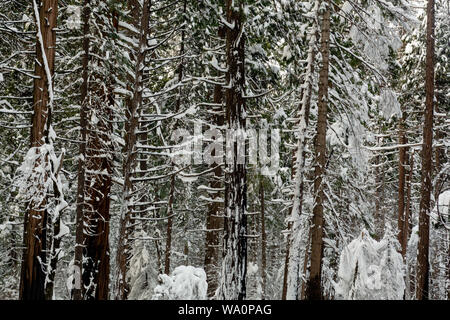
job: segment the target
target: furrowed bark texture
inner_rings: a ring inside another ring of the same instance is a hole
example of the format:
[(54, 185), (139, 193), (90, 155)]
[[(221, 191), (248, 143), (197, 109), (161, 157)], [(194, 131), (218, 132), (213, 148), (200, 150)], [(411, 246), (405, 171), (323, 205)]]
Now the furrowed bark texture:
[[(247, 204), (246, 165), (239, 160), (238, 149), (239, 138), (232, 142), (233, 157), (232, 161), (226, 164), (225, 179), (226, 183), (225, 190), (224, 248), (221, 281), (218, 294), (219, 298), (229, 300), (243, 300), (246, 296), (247, 250), (247, 223), (246, 208)], [(244, 94), (245, 77), (244, 60), (244, 51), (245, 35), (243, 29), (243, 1), (226, 0), (226, 7), (227, 22), (233, 27), (227, 27), (226, 34), (226, 51), (228, 70), (226, 78), (229, 87), (225, 89), (226, 112), (227, 127), (237, 133), (245, 128), (245, 120), (244, 113), (245, 109)]]
[(432, 182), (431, 178), (432, 172), (432, 152), (434, 97), (434, 49), (435, 45), (434, 32), (434, 12), (435, 0), (428, 0), (427, 13), (426, 67), (425, 84), (425, 88), (426, 96), (424, 118), (422, 155), (421, 190), (421, 198), (419, 208), (419, 237), (417, 261), (416, 294), (416, 299), (421, 300), (428, 300), (429, 294), (429, 219)]
[(116, 14), (110, 10), (108, 6), (100, 6), (98, 1), (94, 0), (85, 1), (85, 5), (89, 7), (85, 13), (90, 11), (90, 15), (83, 17), (88, 21), (87, 25), (95, 25), (97, 28), (88, 28), (89, 37), (84, 45), (89, 49), (89, 60), (83, 71), (87, 73), (87, 82), (81, 90), (86, 90), (86, 96), (84, 100), (86, 115), (86, 151), (83, 165), (84, 175), (84, 183), (83, 187), (84, 201), (81, 207), (83, 212), (82, 225), (78, 227), (83, 229), (83, 250), (81, 280), (82, 298), (88, 300), (105, 300), (109, 298), (110, 253), (109, 248), (110, 194), (112, 182), (112, 144), (111, 139), (114, 99), (113, 92), (113, 76), (110, 67), (110, 59), (102, 59), (106, 56), (103, 51), (108, 44), (112, 33), (117, 31), (118, 23)]
[[(39, 15), (36, 19), (38, 32), (36, 44), (36, 52), (35, 75), (39, 77), (34, 80), (33, 99), (33, 113), (31, 135), (31, 147), (39, 147), (43, 145), (48, 134), (50, 118), (50, 101), (49, 83), (54, 81), (47, 76), (46, 65), (47, 64), (51, 78), (54, 73), (55, 60), (56, 34), (55, 30), (57, 21), (58, 4), (57, 0), (35, 1), (39, 8)], [(47, 225), (47, 216), (46, 201), (45, 199), (40, 203), (30, 203), (24, 218), (24, 249), (22, 261), (19, 295), (20, 300), (43, 300), (45, 297), (45, 277), (46, 251), (47, 233), (46, 229)], [(36, 166), (43, 165), (36, 162)], [(44, 51), (41, 50), (43, 45)]]
[(85, 204), (85, 166), (86, 152), (87, 130), (87, 105), (88, 75), (89, 53), (90, 40), (89, 39), (89, 19), (90, 13), (89, 0), (85, 0), (84, 3), (82, 16), (83, 30), (84, 35), (83, 44), (82, 75), (83, 82), (81, 86), (80, 121), (80, 131), (81, 137), (79, 147), (80, 159), (79, 157), (77, 172), (78, 170), (77, 193), (76, 218), (76, 238), (74, 264), (75, 269), (73, 274), (74, 278), (74, 287), (72, 291), (72, 296), (73, 300), (81, 300), (83, 296), (81, 287), (82, 279), (81, 280), (84, 240), (84, 233), (83, 220)]
[(307, 299), (312, 300), (318, 300), (322, 299), (321, 273), (322, 269), (323, 241), (323, 229), (324, 225), (323, 206), (324, 199), (323, 180), (325, 174), (326, 158), (326, 138), (327, 120), (329, 73), (329, 52), (330, 26), (331, 4), (329, 0), (325, 1), (326, 7), (324, 10), (322, 18), (321, 39), (321, 49), (322, 63), (319, 75), (318, 111), (317, 126), (317, 130), (315, 140), (315, 157), (314, 190), (314, 197), (313, 220), (311, 243), (311, 258), (310, 273), (307, 288)]

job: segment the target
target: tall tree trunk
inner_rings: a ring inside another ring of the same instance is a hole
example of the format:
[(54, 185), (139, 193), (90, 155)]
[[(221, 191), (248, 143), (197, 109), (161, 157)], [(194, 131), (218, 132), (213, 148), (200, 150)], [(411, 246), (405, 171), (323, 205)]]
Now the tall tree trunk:
[(87, 66), (88, 78), (86, 96), (86, 153), (84, 167), (85, 174), (84, 193), (85, 200), (82, 206), (83, 211), (83, 232), (82, 287), (82, 295), (85, 300), (107, 300), (109, 295), (110, 254), (109, 250), (110, 194), (112, 182), (112, 155), (111, 144), (112, 122), (114, 102), (113, 89), (113, 74), (110, 60), (101, 59), (104, 54), (104, 44), (118, 28), (117, 13), (111, 10), (106, 6), (100, 6), (98, 0), (87, 0), (85, 5), (90, 6), (91, 15), (87, 19), (94, 17), (97, 28), (88, 29), (89, 39), (87, 45), (90, 51), (89, 62)]
[(167, 224), (166, 241), (165, 256), (165, 264), (164, 274), (170, 274), (170, 266), (172, 246), (173, 219), (173, 215), (174, 213), (173, 208), (175, 188), (175, 173), (170, 178), (170, 186), (167, 215), (168, 219)]
[[(167, 211), (168, 222), (167, 225), (165, 259), (165, 274), (170, 274), (170, 266), (172, 250), (173, 227), (174, 215), (174, 208), (173, 210), (175, 199), (175, 185), (176, 175), (177, 174), (173, 173), (170, 179), (170, 187), (168, 204)], [(183, 65), (184, 61), (183, 57), (184, 53), (185, 30), (183, 29), (181, 33), (180, 46), (179, 56), (181, 57), (179, 65), (177, 69), (178, 81), (181, 85), (183, 78), (183, 74), (184, 70)], [(178, 113), (180, 109), (182, 101), (182, 86), (179, 87), (177, 101), (176, 99), (175, 113)], [(186, 0), (184, 0), (183, 5), (183, 19), (184, 19), (187, 5)], [(171, 130), (172, 132), (177, 129), (177, 120), (174, 120)], [(175, 172), (175, 165), (176, 164), (172, 163), (172, 172)], [(186, 241), (185, 250), (188, 253), (187, 243)], [(186, 259), (188, 259), (188, 255), (186, 252)]]
[(434, 32), (434, 15), (435, 11), (434, 6), (434, 0), (428, 0), (427, 14), (426, 68), (425, 85), (426, 97), (424, 117), (423, 142), (422, 149), (421, 196), (419, 211), (419, 238), (417, 262), (416, 293), (417, 300), (427, 300), (429, 293), (429, 224), (430, 202), (432, 185), (431, 181), (432, 169), (432, 147), (433, 133), (434, 89), (434, 49), (435, 45)]
[(407, 248), (408, 240), (410, 235), (411, 229), (411, 188), (413, 176), (413, 153), (410, 154), (407, 150), (406, 155), (406, 164), (408, 169), (407, 172), (405, 185), (406, 189), (405, 210), (403, 226), (403, 240), (404, 247), (402, 247), (402, 254), (405, 258)]
[(149, 24), (151, 0), (144, 0), (142, 11), (141, 6), (137, 0), (128, 1), (128, 5), (131, 11), (134, 26), (139, 32), (138, 36), (139, 46), (130, 55), (133, 59), (135, 69), (134, 74), (129, 80), (133, 87), (128, 89), (134, 93), (127, 100), (125, 150), (126, 154), (124, 167), (123, 204), (121, 211), (119, 237), (119, 241), (116, 259), (119, 273), (117, 281), (117, 286), (116, 299), (125, 300), (130, 292), (130, 288), (127, 279), (127, 274), (129, 262), (131, 255), (131, 247), (129, 241), (129, 236), (132, 232), (133, 207), (132, 203), (134, 188), (132, 179), (134, 174), (134, 170), (137, 164), (137, 131), (139, 127), (139, 120), (140, 110), (142, 106), (143, 75), (146, 53), (147, 40), (149, 31)]
[[(36, 0), (32, 0), (36, 18), (37, 33), (36, 52), (35, 75), (39, 77), (34, 80), (33, 99), (33, 114), (31, 134), (31, 147), (41, 147), (46, 141), (50, 124), (52, 97), (52, 88), (55, 60), (56, 38), (56, 31), (58, 8), (58, 0), (44, 0), (40, 2), (39, 8)], [(24, 250), (22, 262), (19, 297), (23, 300), (43, 300), (45, 296), (45, 274), (46, 252), (47, 202), (45, 198), (41, 203), (30, 203), (24, 218)], [(45, 165), (36, 162), (36, 166)]]
[[(221, 208), (220, 203), (216, 201), (213, 201), (208, 204), (208, 208), (206, 220), (206, 229), (205, 258), (204, 262), (205, 266), (205, 271), (207, 276), (208, 290), (208, 297), (213, 297), (218, 287), (218, 275), (220, 230), (222, 227)], [(214, 163), (211, 165), (216, 167), (214, 170), (214, 175), (211, 179), (210, 184), (210, 188), (215, 191), (211, 193), (213, 199), (220, 198), (220, 194), (219, 190), (222, 188), (222, 184), (220, 180), (223, 175), (223, 171), (221, 167)], [(217, 84), (214, 88), (214, 104), (220, 105), (218, 112), (223, 112), (222, 101), (222, 86)], [(216, 125), (220, 127), (224, 125), (224, 117), (222, 113), (214, 116)], [(222, 36), (223, 32), (219, 32), (219, 36)], [(215, 153), (211, 155), (215, 157)]]
[[(238, 146), (239, 138), (230, 142), (233, 150), (233, 158), (226, 165), (225, 179), (226, 183), (225, 190), (224, 249), (221, 282), (219, 289), (219, 298), (228, 300), (245, 299), (246, 295), (247, 249), (247, 218), (246, 214), (247, 200), (246, 161), (239, 163)], [(228, 86), (225, 91), (226, 111), (227, 128), (237, 133), (245, 129), (245, 105), (244, 98), (245, 76), (244, 59), (245, 55), (244, 48), (246, 38), (243, 27), (244, 9), (244, 1), (226, 0), (226, 15), (228, 24), (226, 31), (226, 53), (228, 70), (226, 74), (226, 79)]]
[[(384, 232), (385, 220), (385, 214), (382, 205), (384, 201), (384, 172), (382, 166), (383, 157), (379, 152), (375, 158), (375, 213), (374, 218), (375, 228), (376, 234), (374, 239), (379, 240), (383, 237)], [(382, 137), (378, 137), (377, 146), (380, 146), (382, 142)]]
[(87, 113), (88, 103), (87, 99), (88, 89), (88, 70), (90, 45), (89, 34), (90, 25), (89, 24), (90, 11), (89, 0), (84, 0), (83, 13), (82, 12), (83, 30), (84, 35), (83, 42), (83, 49), (84, 53), (82, 61), (82, 75), (83, 81), (81, 86), (80, 109), (80, 131), (81, 137), (79, 147), (79, 152), (80, 156), (78, 161), (77, 176), (78, 174), (77, 189), (76, 216), (76, 230), (74, 268), (74, 287), (72, 291), (72, 296), (74, 300), (82, 300), (82, 290), (81, 286), (82, 282), (81, 276), (82, 272), (82, 266), (84, 242), (84, 230), (83, 221), (85, 206), (85, 180), (86, 156), (87, 134)]
[(321, 275), (322, 269), (323, 241), (323, 233), (324, 221), (323, 212), (324, 192), (322, 182), (325, 174), (326, 158), (326, 141), (327, 119), (328, 91), (329, 79), (328, 80), (329, 68), (329, 53), (330, 25), (331, 5), (330, 0), (325, 0), (325, 6), (322, 18), (321, 39), (321, 49), (322, 63), (319, 75), (318, 111), (317, 126), (317, 130), (315, 140), (315, 163), (314, 186), (314, 197), (313, 220), (311, 243), (311, 258), (310, 273), (307, 288), (307, 299), (314, 300), (318, 300), (322, 299)]
[[(306, 134), (309, 123), (309, 118), (313, 84), (314, 68), (316, 55), (317, 27), (316, 20), (314, 22), (310, 36), (306, 72), (304, 82), (306, 84), (305, 88), (301, 93), (302, 97), (299, 115), (299, 136), (296, 153), (294, 154), (292, 166), (292, 176), (294, 179), (294, 192), (293, 205), (290, 220), (288, 223), (288, 228), (289, 232), (287, 240), (287, 246), (284, 270), (282, 300), (289, 299), (298, 299), (300, 282), (299, 272), (300, 268), (300, 243), (301, 233), (300, 216), (302, 212), (304, 187), (304, 168), (306, 160)], [(316, 16), (318, 13), (319, 1), (316, 1), (313, 9)]]
[(260, 201), (261, 237), (261, 268), (262, 290), (261, 299), (264, 300), (266, 299), (266, 295), (267, 273), (267, 260), (266, 256), (267, 250), (267, 238), (265, 224), (265, 204), (264, 189), (262, 181), (262, 177), (260, 177), (259, 191), (260, 197)]
[[(398, 165), (399, 171), (398, 196), (398, 240), (401, 246), (401, 253), (404, 258), (406, 251), (406, 244), (404, 241), (404, 224), (406, 223), (405, 218), (405, 180), (406, 172), (405, 168), (406, 162), (406, 147), (399, 147), (399, 161)], [(406, 112), (403, 112), (403, 115), (399, 125), (399, 145), (406, 145), (407, 139), (405, 133)]]

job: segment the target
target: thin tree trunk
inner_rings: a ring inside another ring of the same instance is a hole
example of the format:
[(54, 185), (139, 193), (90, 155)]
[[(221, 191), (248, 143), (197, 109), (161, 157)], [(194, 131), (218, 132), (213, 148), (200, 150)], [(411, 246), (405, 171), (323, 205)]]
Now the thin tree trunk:
[(165, 269), (164, 273), (166, 274), (170, 274), (170, 260), (172, 248), (172, 240), (173, 218), (173, 207), (175, 187), (175, 175), (173, 174), (170, 179), (170, 188), (167, 213), (168, 217), (166, 237), (167, 237), (166, 241), (165, 258)]
[[(399, 171), (398, 197), (398, 240), (401, 246), (401, 253), (404, 258), (406, 251), (406, 243), (404, 243), (404, 237), (405, 209), (405, 178), (406, 172), (405, 168), (406, 160), (406, 147), (399, 147), (399, 161), (398, 165)], [(407, 140), (405, 134), (405, 127), (406, 113), (403, 111), (403, 115), (399, 125), (399, 145), (405, 145)]]
[(127, 279), (128, 264), (131, 257), (131, 247), (129, 241), (129, 236), (133, 231), (131, 226), (133, 215), (133, 205), (131, 205), (133, 197), (134, 187), (132, 180), (134, 169), (137, 163), (137, 152), (136, 148), (137, 132), (139, 125), (139, 116), (142, 105), (143, 77), (143, 71), (147, 51), (145, 50), (149, 31), (149, 21), (151, 2), (150, 0), (145, 0), (143, 4), (143, 9), (141, 14), (141, 7), (137, 0), (129, 1), (129, 7), (132, 13), (133, 23), (136, 29), (139, 30), (139, 44), (136, 52), (131, 52), (131, 56), (135, 55), (134, 57), (135, 69), (133, 77), (129, 77), (133, 87), (128, 89), (133, 92), (132, 97), (127, 100), (127, 109), (126, 116), (127, 120), (125, 144), (126, 157), (124, 167), (124, 180), (123, 193), (124, 201), (122, 209), (120, 222), (119, 241), (116, 260), (119, 271), (117, 287), (116, 299), (125, 300), (130, 292), (130, 288)]
[[(35, 75), (39, 77), (34, 80), (33, 99), (34, 110), (31, 133), (31, 147), (39, 147), (44, 145), (50, 125), (50, 117), (52, 98), (51, 88), (53, 82), (52, 78), (54, 73), (56, 41), (56, 31), (58, 8), (58, 0), (43, 0), (38, 10), (37, 3), (33, 1), (35, 11), (37, 30)], [(47, 238), (46, 234), (47, 220), (47, 202), (45, 198), (41, 203), (30, 203), (24, 218), (24, 250), (21, 271), (19, 298), (23, 300), (43, 300), (45, 296), (45, 280), (46, 248)], [(45, 164), (36, 163), (37, 167)]]
[(266, 299), (266, 293), (267, 271), (267, 260), (266, 256), (267, 248), (267, 238), (265, 226), (265, 205), (264, 188), (262, 182), (262, 178), (260, 178), (260, 183), (259, 188), (260, 198), (261, 232), (261, 267), (262, 289), (262, 294), (261, 299), (264, 300)]
[(378, 153), (375, 158), (375, 210), (374, 221), (376, 234), (374, 239), (378, 240), (381, 238), (382, 234), (380, 225), (381, 225), (380, 221), (381, 213), (381, 206), (380, 191), (381, 181), (380, 177), (381, 173), (380, 166), (380, 159), (381, 157)]
[[(317, 29), (315, 21), (310, 35), (306, 73), (304, 81), (306, 86), (302, 93), (302, 97), (299, 115), (299, 136), (296, 153), (293, 158), (291, 179), (294, 178), (294, 194), (292, 211), (288, 227), (289, 232), (287, 240), (287, 246), (284, 270), (282, 300), (289, 299), (298, 299), (299, 295), (300, 279), (299, 275), (300, 263), (300, 240), (301, 235), (300, 224), (300, 216), (302, 212), (304, 188), (304, 168), (306, 160), (306, 133), (309, 122), (310, 107), (313, 88), (313, 79), (316, 53)], [(316, 1), (313, 9), (316, 16), (318, 13), (319, 1)]]
[(89, 33), (89, 21), (90, 11), (89, 0), (85, 0), (82, 15), (84, 39), (83, 40), (83, 49), (84, 53), (82, 61), (82, 75), (83, 81), (81, 86), (80, 121), (80, 129), (81, 137), (79, 147), (78, 174), (77, 196), (76, 211), (76, 238), (74, 264), (74, 287), (72, 291), (72, 296), (74, 300), (82, 300), (82, 291), (81, 287), (82, 281), (81, 277), (82, 271), (82, 266), (84, 242), (84, 231), (83, 220), (85, 208), (85, 175), (86, 159), (87, 131), (87, 115), (88, 101), (86, 100), (88, 92), (88, 75), (89, 53), (90, 46)]
[(403, 252), (402, 253), (403, 257), (405, 257), (407, 248), (408, 240), (410, 235), (411, 223), (411, 187), (413, 176), (412, 178), (413, 172), (413, 154), (406, 153), (406, 164), (408, 168), (406, 179), (406, 191), (405, 210), (403, 228), (403, 240), (404, 248), (402, 247)]
[(331, 5), (329, 0), (325, 0), (326, 7), (323, 13), (321, 35), (321, 49), (322, 63), (319, 76), (318, 113), (317, 126), (317, 130), (315, 140), (315, 165), (313, 221), (311, 243), (311, 260), (309, 281), (307, 287), (307, 299), (314, 300), (318, 300), (322, 299), (321, 275), (322, 269), (323, 241), (323, 233), (324, 221), (323, 212), (324, 192), (322, 183), (325, 174), (326, 158), (326, 142), (328, 91), (329, 55), (330, 23)]
[[(310, 248), (311, 244), (312, 228), (309, 229), (308, 240), (307, 245), (305, 249), (305, 254), (303, 262), (303, 274), (305, 278), (307, 277), (308, 267), (308, 263), (310, 259), (311, 252)], [(302, 283), (301, 290), (300, 300), (304, 300), (306, 299), (307, 281), (303, 281)]]
[[(206, 220), (206, 227), (207, 229), (205, 242), (205, 258), (204, 262), (205, 266), (205, 271), (207, 276), (208, 290), (208, 297), (212, 298), (217, 290), (218, 284), (218, 275), (220, 230), (222, 227), (223, 218), (219, 217), (221, 214), (221, 207), (219, 203), (215, 201), (213, 201), (208, 204), (208, 208)], [(220, 180), (223, 175), (223, 171), (221, 167), (216, 164), (212, 164), (212, 166), (216, 165), (214, 171), (214, 175), (211, 179), (210, 186), (215, 192), (212, 193), (212, 198), (215, 199), (220, 197), (220, 188), (222, 188), (222, 184)], [(214, 104), (222, 104), (222, 87), (219, 85), (215, 85), (214, 90)], [(222, 113), (214, 117), (216, 125), (220, 127), (224, 125), (224, 117)], [(219, 112), (223, 111), (222, 105), (218, 111)], [(223, 37), (222, 32), (219, 31), (219, 36)], [(215, 153), (211, 155), (215, 157)]]
[[(170, 265), (172, 249), (173, 225), (174, 216), (174, 212), (173, 208), (175, 200), (175, 185), (176, 175), (172, 174), (171, 178), (169, 196), (167, 211), (168, 221), (167, 225), (165, 259), (165, 273), (168, 274), (170, 273)], [(181, 33), (180, 45), (180, 49), (179, 54), (181, 58), (179, 65), (177, 69), (178, 77), (178, 81), (181, 85), (183, 78), (183, 74), (184, 70), (183, 66), (184, 60), (183, 58), (184, 52), (185, 30), (183, 29)], [(176, 103), (175, 109), (175, 113), (179, 112), (182, 101), (182, 87), (180, 86)], [(186, 12), (186, 0), (184, 0), (183, 5), (183, 19)], [(175, 120), (171, 131), (177, 130), (177, 120)], [(172, 162), (172, 171), (175, 172), (175, 166)], [(187, 243), (184, 250), (188, 252), (186, 249)]]
[(430, 202), (432, 185), (431, 181), (432, 169), (433, 116), (434, 92), (434, 46), (435, 42), (434, 35), (434, 0), (428, 0), (427, 13), (427, 32), (426, 67), (425, 86), (426, 96), (424, 120), (422, 156), (421, 191), (421, 196), (419, 212), (419, 237), (417, 263), (416, 296), (417, 300), (427, 300), (429, 296), (429, 224)]

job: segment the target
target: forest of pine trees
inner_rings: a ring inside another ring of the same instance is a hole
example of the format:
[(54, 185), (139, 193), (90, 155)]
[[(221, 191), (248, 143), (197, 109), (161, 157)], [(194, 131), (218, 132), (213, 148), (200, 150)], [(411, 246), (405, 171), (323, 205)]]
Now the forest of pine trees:
[(175, 299), (250, 300), (336, 300), (341, 299), (450, 300), (450, 0), (0, 0), (0, 300), (168, 300)]

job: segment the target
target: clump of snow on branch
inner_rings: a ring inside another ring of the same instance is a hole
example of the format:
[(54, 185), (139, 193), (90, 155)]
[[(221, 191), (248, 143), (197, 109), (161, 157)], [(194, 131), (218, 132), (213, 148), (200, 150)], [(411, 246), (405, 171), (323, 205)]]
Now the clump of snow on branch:
[(388, 121), (391, 117), (396, 116), (400, 117), (402, 116), (402, 112), (400, 106), (400, 104), (397, 99), (397, 94), (391, 90), (389, 89), (384, 89), (381, 94), (380, 101), (381, 112), (383, 117)]
[(378, 242), (371, 237), (367, 230), (364, 229), (357, 238), (350, 242), (344, 249), (341, 254), (338, 275), (339, 280), (335, 287), (337, 298), (352, 300), (367, 300), (376, 299), (391, 300), (402, 299), (405, 291), (404, 272), (404, 266), (402, 257), (399, 251), (399, 244), (390, 226), (387, 225), (385, 235), (382, 240)]
[(154, 290), (155, 293), (152, 299), (157, 300), (207, 300), (207, 284), (205, 271), (201, 268), (196, 268), (192, 266), (178, 266), (170, 275), (162, 274), (158, 277), (160, 277), (161, 284), (157, 286)]
[[(59, 158), (55, 152), (53, 142), (56, 138), (56, 134), (50, 125), (49, 132), (49, 142), (37, 147), (31, 147), (25, 156), (21, 166), (17, 169), (17, 173), (15, 185), (18, 189), (18, 193), (17, 198), (27, 203), (32, 208), (39, 208), (46, 201), (49, 194), (53, 194), (58, 190), (59, 196), (55, 203), (46, 203), (47, 207), (54, 205), (53, 214), (53, 219), (56, 219), (62, 211), (67, 207), (67, 203), (64, 199), (64, 190), (66, 187), (63, 183), (63, 177), (60, 171), (65, 151), (64, 148)], [(65, 227), (63, 224), (61, 231), (66, 231)]]

